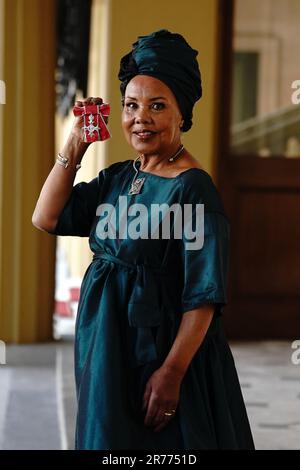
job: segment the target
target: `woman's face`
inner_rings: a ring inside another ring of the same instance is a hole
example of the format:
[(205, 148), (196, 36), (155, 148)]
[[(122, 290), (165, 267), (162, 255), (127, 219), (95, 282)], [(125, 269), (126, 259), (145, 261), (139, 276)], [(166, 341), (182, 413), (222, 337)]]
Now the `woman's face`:
[(136, 152), (146, 155), (151, 155), (156, 154), (160, 155), (169, 154), (176, 151), (180, 143), (180, 127), (183, 123), (182, 117), (175, 97), (169, 87), (159, 80), (151, 76), (137, 75), (128, 83), (126, 88), (122, 118), (122, 126), (126, 139)]

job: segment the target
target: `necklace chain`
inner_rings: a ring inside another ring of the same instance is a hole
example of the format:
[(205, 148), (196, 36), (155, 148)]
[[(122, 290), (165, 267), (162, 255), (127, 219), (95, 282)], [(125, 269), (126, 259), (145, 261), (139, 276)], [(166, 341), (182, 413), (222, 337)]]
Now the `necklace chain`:
[[(168, 161), (173, 162), (177, 157), (184, 149), (184, 147), (182, 144), (179, 149), (178, 149), (176, 153), (169, 158), (168, 157)], [(136, 161), (141, 158), (141, 155), (137, 155), (139, 156), (134, 160), (133, 165), (136, 171), (138, 171), (138, 169), (136, 169), (135, 164)]]
[(184, 146), (182, 144), (179, 149), (173, 156), (168, 159), (170, 161), (174, 161), (180, 153), (184, 150)]
[[(136, 179), (137, 175), (138, 175), (139, 169), (137, 169), (135, 165), (137, 160), (141, 158), (141, 154), (140, 156), (139, 154), (133, 162), (133, 167), (136, 172), (131, 184), (131, 187), (128, 194), (130, 195), (134, 194), (138, 194), (140, 191), (145, 179), (145, 177)], [(177, 152), (172, 156), (167, 160), (171, 162), (172, 162), (181, 154), (184, 149), (184, 145), (181, 145)]]

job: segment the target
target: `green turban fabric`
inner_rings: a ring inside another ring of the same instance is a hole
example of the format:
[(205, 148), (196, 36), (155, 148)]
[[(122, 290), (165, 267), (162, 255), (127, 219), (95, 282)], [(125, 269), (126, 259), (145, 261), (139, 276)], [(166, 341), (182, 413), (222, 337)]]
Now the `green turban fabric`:
[(146, 75), (154, 77), (165, 83), (172, 91), (177, 101), (184, 120), (182, 131), (186, 132), (192, 127), (192, 112), (195, 102), (200, 99), (202, 95), (201, 76), (197, 59), (198, 51), (191, 48), (184, 38), (180, 34), (172, 33), (165, 29), (161, 29), (146, 36), (139, 36), (137, 41), (133, 45), (133, 50), (121, 59), (118, 77), (121, 82), (120, 88), (123, 96), (125, 95), (126, 86), (133, 77), (137, 75)]

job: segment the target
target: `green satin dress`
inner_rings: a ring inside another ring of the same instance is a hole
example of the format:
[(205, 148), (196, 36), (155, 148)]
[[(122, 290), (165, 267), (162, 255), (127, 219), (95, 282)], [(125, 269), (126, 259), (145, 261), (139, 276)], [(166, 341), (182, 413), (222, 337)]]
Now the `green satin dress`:
[[(253, 441), (234, 361), (221, 324), (222, 311), (227, 302), (226, 283), (228, 263), (229, 225), (219, 194), (209, 174), (199, 168), (190, 168), (172, 179), (140, 171), (138, 176), (146, 178), (139, 194), (127, 195), (135, 173), (131, 159), (111, 165), (103, 170), (90, 182), (76, 184), (59, 218), (54, 234), (87, 237), (94, 257), (86, 272), (82, 283), (76, 324), (75, 345), (75, 376), (78, 405), (75, 444), (76, 449), (112, 450), (137, 449), (149, 450), (222, 449), (254, 449)], [(207, 302), (215, 304), (215, 314), (203, 342), (193, 358), (182, 382), (179, 401), (175, 416), (163, 430), (157, 433), (145, 426), (142, 400), (146, 382), (154, 371), (162, 364), (174, 341), (183, 315)], [(128, 209), (134, 203), (143, 203), (150, 210), (151, 204), (193, 204), (204, 204), (204, 245), (198, 250), (188, 249), (186, 236), (163, 238), (102, 237), (98, 227), (104, 215), (99, 215), (99, 204), (110, 203), (122, 214), (121, 199), (127, 201)]]

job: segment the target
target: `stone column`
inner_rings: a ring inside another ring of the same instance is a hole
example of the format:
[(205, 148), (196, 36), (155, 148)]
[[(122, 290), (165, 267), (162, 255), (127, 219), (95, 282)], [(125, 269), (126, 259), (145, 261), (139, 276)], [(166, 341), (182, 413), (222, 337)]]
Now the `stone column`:
[(36, 230), (31, 223), (31, 216), (42, 185), (54, 162), (54, 105), (55, 27), (55, 2), (51, 0), (0, 0), (0, 18), (3, 26), (0, 30), (0, 38), (2, 49), (2, 78), (6, 84), (6, 104), (1, 106), (2, 115), (0, 137), (0, 222), (1, 226), (0, 239), (0, 338), (7, 342), (23, 343), (49, 340), (52, 336), (52, 322), (54, 291), (55, 238)]

